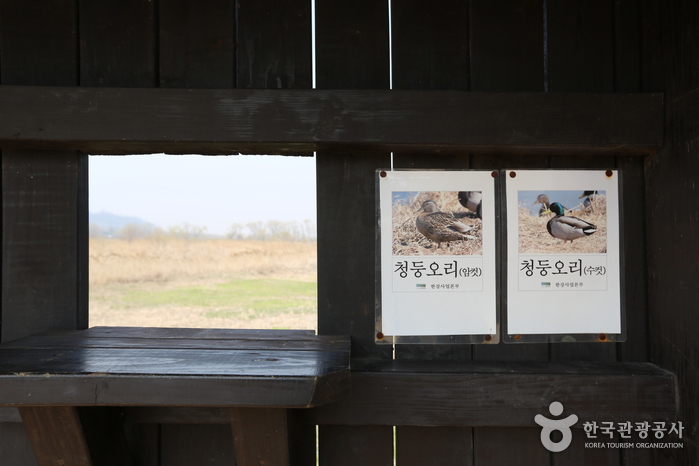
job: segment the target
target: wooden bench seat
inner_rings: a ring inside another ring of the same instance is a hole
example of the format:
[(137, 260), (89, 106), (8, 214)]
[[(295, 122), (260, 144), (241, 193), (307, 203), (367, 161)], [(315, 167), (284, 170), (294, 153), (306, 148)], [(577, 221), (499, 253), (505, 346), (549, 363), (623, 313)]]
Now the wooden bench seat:
[(33, 336), (0, 345), (0, 406), (17, 406), (25, 424), (39, 464), (93, 464), (77, 407), (122, 406), (178, 407), (185, 406), (230, 408), (237, 464), (289, 464), (286, 408), (308, 408), (339, 400), (349, 393), (349, 363), (350, 345), (348, 337), (319, 337), (308, 331), (184, 329), (96, 327), (91, 329)]

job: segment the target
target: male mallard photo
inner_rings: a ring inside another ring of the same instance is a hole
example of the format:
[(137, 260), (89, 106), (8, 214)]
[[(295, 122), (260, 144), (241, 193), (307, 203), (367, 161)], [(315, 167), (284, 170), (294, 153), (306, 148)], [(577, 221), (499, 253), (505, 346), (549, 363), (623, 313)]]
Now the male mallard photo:
[(563, 206), (557, 202), (553, 202), (548, 210), (543, 213), (554, 212), (556, 215), (547, 222), (547, 229), (551, 236), (564, 240), (564, 243), (579, 238), (589, 236), (597, 231), (597, 226), (576, 217), (565, 216), (565, 212)]
[(482, 218), (480, 214), (480, 211), (482, 203), (482, 191), (462, 191), (458, 193), (458, 199), (461, 205), (469, 210), (477, 213), (478, 218)]
[(438, 242), (438, 247), (441, 247), (441, 242), (454, 241), (469, 239), (477, 239), (473, 236), (465, 234), (474, 229), (474, 227), (466, 225), (455, 218), (453, 214), (440, 211), (435, 201), (431, 200), (427, 200), (422, 203), (422, 212), (416, 217), (416, 226), (419, 232), (429, 239)]
[(583, 202), (583, 206), (586, 210), (591, 208), (594, 209), (594, 204), (596, 201), (604, 198), (604, 195), (598, 193), (598, 191), (593, 191), (584, 191), (582, 195), (578, 198), (580, 199), (585, 198)]

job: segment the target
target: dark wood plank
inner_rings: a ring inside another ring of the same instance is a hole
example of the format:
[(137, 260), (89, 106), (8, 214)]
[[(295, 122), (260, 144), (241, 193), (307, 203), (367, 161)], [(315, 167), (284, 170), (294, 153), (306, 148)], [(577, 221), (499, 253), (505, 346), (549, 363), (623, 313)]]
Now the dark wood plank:
[[(350, 335), (352, 339), (352, 357), (390, 359), (392, 355), (392, 346), (375, 344), (375, 169), (390, 165), (389, 149), (381, 147), (382, 152), (369, 154), (339, 146), (333, 149), (329, 147), (318, 148), (316, 159), (318, 282), (318, 333), (322, 335)], [(317, 89), (382, 89), (385, 93), (390, 84), (389, 65), (388, 9), (386, 4), (365, 0), (346, 2), (322, 0), (315, 3), (316, 85)], [(337, 426), (319, 426), (319, 463), (324, 466), (336, 466), (361, 464), (387, 466), (393, 463), (393, 429), (389, 427), (370, 428)], [(340, 121), (331, 115), (332, 104), (321, 110), (324, 125), (309, 133), (315, 138), (322, 138), (328, 131), (332, 132)], [(346, 227), (348, 218), (352, 227)]]
[[(620, 464), (621, 453), (627, 449), (622, 450), (618, 448), (586, 448), (584, 443), (599, 441), (612, 441), (608, 438), (604, 439), (588, 439), (583, 429), (578, 425), (572, 429), (572, 443), (564, 450), (552, 455), (552, 466), (585, 465), (591, 464), (600, 465), (615, 465)], [(613, 442), (625, 441), (615, 437)], [(626, 442), (631, 442), (634, 440), (630, 439)]]
[(403, 466), (422, 466), (432, 464), (436, 461), (440, 464), (446, 464), (456, 466), (471, 466), (473, 462), (473, 434), (471, 428), (461, 427), (425, 427), (397, 426), (396, 431), (396, 464)]
[(157, 56), (155, 2), (144, 0), (108, 1), (79, 0), (80, 51), (80, 86), (153, 87), (158, 83), (156, 60)]
[(273, 1), (240, 1), (238, 7), (237, 88), (292, 89), (308, 89), (312, 88), (311, 37), (311, 3), (303, 0), (280, 2)]
[(287, 411), (283, 409), (245, 408), (231, 408), (231, 423), (236, 456), (236, 466), (256, 466), (264, 464), (287, 466), (291, 465), (290, 460), (287, 415)]
[(314, 378), (327, 374), (347, 370), (349, 353), (345, 352), (313, 351), (223, 350), (201, 349), (192, 350), (175, 348), (162, 349), (136, 348), (0, 348), (0, 374), (6, 375), (15, 373), (86, 374), (94, 373), (159, 375), (168, 376), (182, 375), (256, 377), (283, 377)]
[(177, 425), (171, 424), (162, 426), (161, 455), (161, 465), (176, 466), (208, 465), (219, 466), (229, 466), (235, 463), (235, 456), (230, 425)]
[[(603, 419), (607, 421), (656, 420), (677, 416), (675, 380), (673, 375), (650, 364), (592, 363), (581, 362), (565, 364), (513, 362), (508, 364), (480, 363), (443, 363), (394, 361), (391, 365), (392, 370), (379, 372), (352, 372), (352, 392), (338, 403), (308, 410), (309, 420), (320, 424), (433, 426), (501, 426), (522, 427), (531, 426), (535, 415), (545, 411), (553, 392), (568, 412), (577, 414), (581, 422)], [(434, 372), (440, 366), (444, 372)]]
[(521, 428), (487, 427), (474, 430), (474, 466), (517, 464), (524, 460), (529, 464), (543, 465), (550, 464), (550, 453), (542, 445), (540, 439), (540, 428)]
[[(78, 248), (77, 239), (79, 220), (78, 206), (79, 192), (79, 156), (73, 152), (15, 151), (5, 148), (2, 155), (3, 173), (3, 260), (2, 301), (2, 341), (9, 341), (30, 334), (55, 329), (75, 329), (78, 321)], [(83, 281), (87, 276), (81, 275)]]
[(548, 72), (549, 90), (559, 92), (614, 92), (614, 0), (548, 0)]
[(389, 89), (388, 10), (386, 4), (369, 0), (359, 0), (351, 2), (340, 2), (328, 0), (316, 1), (316, 84), (318, 89)]
[[(233, 153), (240, 149), (277, 149), (283, 154), (296, 151), (336, 148), (407, 152), (448, 150), (453, 152), (560, 154), (647, 154), (660, 146), (662, 139), (661, 121), (663, 104), (661, 95), (625, 94), (472, 93), (451, 91), (342, 91), (206, 90), (24, 87), (2, 86), (0, 90), (0, 143), (5, 147), (47, 147), (95, 152), (192, 151), (203, 153)], [(207, 114), (206, 122), (192, 124), (192, 114)]]
[(77, 10), (75, 0), (31, 0), (20, 2), (4, 0), (0, 4), (0, 42), (2, 46), (2, 59), (0, 63), (0, 80), (4, 84), (74, 86), (78, 84), (78, 68), (75, 63), (78, 52), (78, 40), (76, 34)]
[[(393, 350), (389, 345), (375, 345), (375, 283), (374, 279), (375, 257), (374, 251), (375, 245), (375, 171), (377, 167), (390, 165), (389, 155), (373, 155), (318, 153), (317, 158), (318, 262), (319, 335), (337, 335), (348, 334), (352, 336), (352, 358), (390, 358)], [(346, 228), (346, 219), (351, 219), (352, 229)]]
[(358, 426), (331, 425), (323, 426), (319, 431), (319, 466), (393, 466), (393, 428), (389, 426)]
[(19, 409), (39, 466), (52, 466), (64, 464), (91, 466), (92, 462), (76, 407), (24, 407)]
[(166, 88), (235, 88), (235, 2), (220, 0), (203, 0), (195, 2), (184, 0), (167, 0), (159, 3), (159, 40), (160, 86)]
[(213, 339), (202, 340), (194, 339), (168, 339), (156, 340), (112, 338), (77, 338), (61, 335), (48, 337), (28, 337), (20, 340), (21, 345), (16, 341), (2, 346), (7, 348), (11, 347), (52, 348), (137, 348), (160, 349), (212, 349), (229, 350), (233, 349), (250, 351), (265, 350), (267, 355), (271, 351), (284, 352), (290, 350), (298, 351), (311, 350), (344, 351), (349, 352), (349, 339), (334, 338), (329, 341), (287, 341), (265, 340), (257, 341), (253, 340)]
[(544, 91), (544, 49), (543, 2), (535, 0), (507, 0), (495, 2), (471, 2), (470, 26), (471, 30), (471, 89), (475, 91)]
[(393, 89), (422, 89), (469, 90), (469, 3), (458, 0), (448, 0), (430, 4), (426, 4), (417, 0), (391, 2), (392, 24), (392, 43)]

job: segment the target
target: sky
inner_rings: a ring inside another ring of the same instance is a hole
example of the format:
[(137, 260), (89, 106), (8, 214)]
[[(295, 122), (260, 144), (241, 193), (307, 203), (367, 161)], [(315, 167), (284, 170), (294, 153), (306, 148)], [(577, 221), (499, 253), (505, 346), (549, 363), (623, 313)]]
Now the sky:
[(128, 156), (89, 156), (89, 209), (91, 213), (107, 212), (118, 215), (137, 217), (164, 228), (186, 223), (206, 228), (208, 234), (224, 235), (232, 224), (244, 224), (256, 221), (316, 221), (315, 186), (315, 161), (313, 157), (269, 156), (230, 156), (166, 155), (161, 154)]

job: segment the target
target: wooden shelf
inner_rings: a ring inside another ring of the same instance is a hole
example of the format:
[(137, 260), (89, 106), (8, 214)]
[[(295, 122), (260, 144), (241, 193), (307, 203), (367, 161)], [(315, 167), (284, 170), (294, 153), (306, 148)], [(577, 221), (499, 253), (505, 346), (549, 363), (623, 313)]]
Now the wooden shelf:
[(21, 149), (76, 150), (95, 154), (166, 153), (233, 154), (241, 153), (307, 155), (315, 151), (381, 151), (439, 153), (602, 155), (644, 155), (656, 152), (662, 144), (663, 94), (508, 93), (441, 91), (324, 90), (173, 89), (0, 86), (0, 146)]

